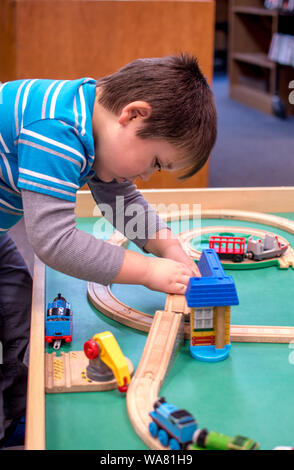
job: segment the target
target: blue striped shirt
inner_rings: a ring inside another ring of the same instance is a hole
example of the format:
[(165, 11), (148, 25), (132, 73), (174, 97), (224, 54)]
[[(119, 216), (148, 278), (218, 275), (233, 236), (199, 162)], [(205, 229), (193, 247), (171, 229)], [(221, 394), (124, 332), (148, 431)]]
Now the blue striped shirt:
[(92, 167), (95, 155), (92, 128), (92, 116), (95, 97), (96, 81), (90, 78), (83, 78), (75, 80), (58, 80), (36, 79), (19, 80), (0, 84), (0, 234), (6, 231), (22, 217), (23, 213), (21, 194), (21, 189), (25, 189), (74, 202), (76, 197), (76, 191), (84, 185), (94, 174)]

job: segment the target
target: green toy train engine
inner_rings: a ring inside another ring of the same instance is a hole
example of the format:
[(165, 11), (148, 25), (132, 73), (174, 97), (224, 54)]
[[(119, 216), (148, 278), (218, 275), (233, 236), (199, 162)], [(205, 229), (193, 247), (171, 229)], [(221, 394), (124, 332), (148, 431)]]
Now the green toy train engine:
[(259, 449), (259, 444), (250, 438), (245, 437), (239, 435), (232, 437), (213, 431), (209, 431), (205, 428), (196, 430), (193, 436), (193, 443), (188, 446), (189, 450), (249, 450), (255, 450)]

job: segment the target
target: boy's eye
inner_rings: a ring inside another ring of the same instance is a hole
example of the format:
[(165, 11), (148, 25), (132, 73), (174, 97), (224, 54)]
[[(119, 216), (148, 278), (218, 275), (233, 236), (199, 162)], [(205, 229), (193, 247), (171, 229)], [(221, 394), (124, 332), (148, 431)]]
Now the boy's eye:
[(156, 170), (160, 172), (162, 168), (160, 163), (158, 159), (156, 157), (154, 166)]

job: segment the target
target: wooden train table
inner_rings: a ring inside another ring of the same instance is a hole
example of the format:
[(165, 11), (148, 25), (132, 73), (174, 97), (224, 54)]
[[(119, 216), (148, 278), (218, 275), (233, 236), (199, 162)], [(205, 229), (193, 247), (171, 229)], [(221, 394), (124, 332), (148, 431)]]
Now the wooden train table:
[[(188, 252), (196, 258), (205, 245), (208, 233), (259, 233), (271, 232), (290, 244), (288, 258), (266, 266), (252, 262), (252, 268), (232, 270), (232, 265), (224, 263), (224, 268), (234, 279), (241, 304), (231, 309), (231, 353), (224, 362), (206, 363), (194, 360), (189, 353), (188, 324), (189, 309), (181, 296), (170, 296), (135, 285), (113, 285), (106, 288), (67, 276), (46, 267), (37, 259), (35, 264), (29, 373), (26, 438), (26, 449), (48, 449), (139, 450), (164, 448), (147, 433), (148, 411), (157, 396), (163, 396), (171, 403), (192, 413), (200, 426), (232, 436), (240, 434), (258, 441), (261, 449), (271, 449), (278, 445), (293, 446), (294, 414), (292, 403), (292, 392), (294, 384), (294, 323), (293, 290), (294, 280), (292, 248), (294, 244), (294, 187), (282, 188), (148, 190), (144, 191), (146, 198), (157, 208), (166, 208), (165, 215), (174, 232), (182, 232), (181, 227), (186, 227), (180, 239)], [(126, 398), (115, 389), (108, 391), (67, 392), (53, 393), (45, 373), (45, 360), (52, 359), (52, 347), (44, 345), (44, 314), (47, 305), (59, 292), (72, 303), (73, 315), (73, 342), (61, 347), (60, 357), (72, 355), (83, 349), (84, 342), (97, 333), (110, 330), (117, 340), (124, 354), (131, 360), (135, 370)], [(80, 229), (116, 243), (122, 243), (121, 237), (113, 234), (113, 228), (101, 218), (89, 192), (80, 192), (77, 203), (77, 222)], [(187, 219), (197, 203), (201, 205), (202, 223), (190, 221), (194, 232), (187, 233)], [(179, 344), (176, 338), (183, 324), (186, 340)], [(130, 242), (129, 249), (137, 250), (136, 246)], [(185, 213), (179, 222), (179, 210)]]

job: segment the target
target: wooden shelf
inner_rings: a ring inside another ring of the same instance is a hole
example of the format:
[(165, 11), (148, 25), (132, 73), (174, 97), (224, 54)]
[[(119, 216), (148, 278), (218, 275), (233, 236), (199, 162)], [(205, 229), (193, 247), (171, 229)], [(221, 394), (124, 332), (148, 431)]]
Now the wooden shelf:
[(250, 64), (258, 65), (259, 66), (270, 69), (274, 69), (276, 66), (274, 62), (268, 59), (267, 55), (266, 54), (258, 53), (237, 53), (237, 52), (232, 54), (232, 59), (236, 60)]
[(272, 96), (268, 93), (243, 85), (232, 85), (230, 88), (230, 97), (233, 99), (253, 108), (257, 109), (268, 114), (272, 114)]
[(274, 114), (273, 99), (275, 95), (279, 97), (286, 110), (286, 114), (294, 115), (294, 108), (289, 103), (288, 97), (289, 93), (288, 84), (291, 79), (286, 67), (278, 64), (268, 58), (270, 48), (273, 35), (277, 33), (292, 34), (293, 27), (292, 18), (287, 19), (285, 13), (277, 9), (271, 10), (264, 8), (264, 0), (230, 0), (229, 29), (230, 33), (229, 40), (229, 64), (230, 96), (234, 99), (266, 113)]
[(253, 15), (272, 16), (277, 16), (277, 10), (269, 10), (264, 8), (245, 6), (236, 6), (232, 8), (233, 13), (235, 13)]

